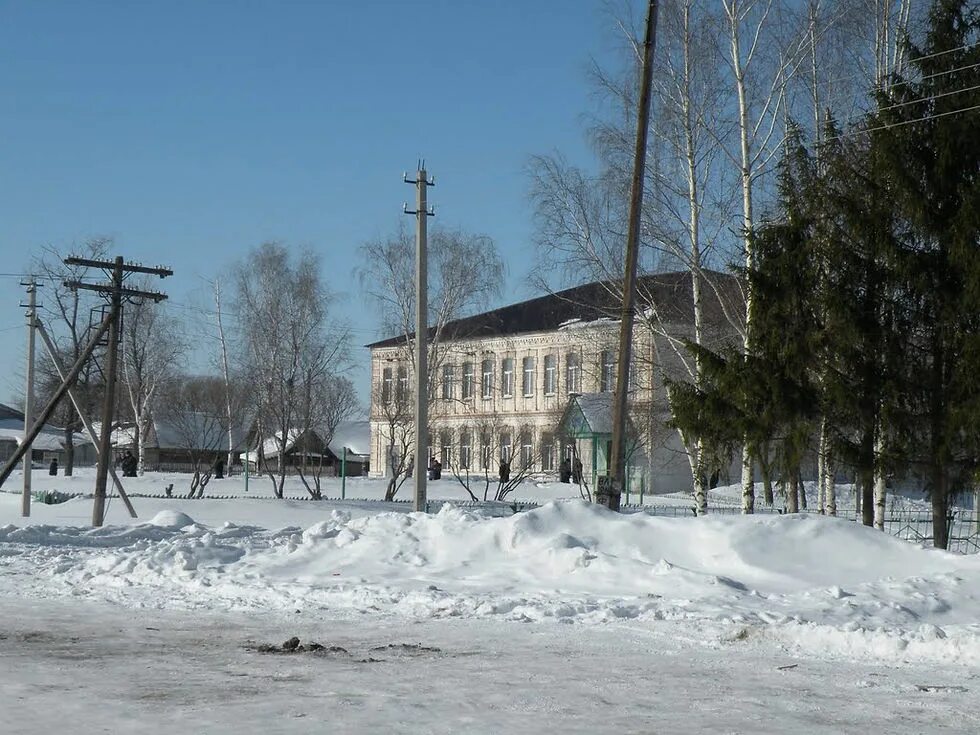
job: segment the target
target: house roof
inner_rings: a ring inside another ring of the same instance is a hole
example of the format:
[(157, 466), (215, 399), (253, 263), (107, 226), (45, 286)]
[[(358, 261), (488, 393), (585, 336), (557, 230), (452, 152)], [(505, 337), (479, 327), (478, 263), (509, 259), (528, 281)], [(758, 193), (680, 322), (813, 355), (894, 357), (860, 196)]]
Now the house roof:
[[(23, 412), (4, 404), (0, 404), (0, 441), (14, 441), (18, 446), (22, 442), (24, 430), (23, 424), (24, 418)], [(64, 447), (64, 439), (63, 430), (46, 423), (32, 443), (32, 449), (43, 451), (61, 451)], [(74, 442), (76, 446), (91, 442), (84, 432), (75, 435)]]
[[(622, 304), (614, 283), (608, 282), (593, 282), (453, 321), (447, 324), (444, 331), (444, 339), (454, 340), (473, 339), (554, 330), (603, 321), (618, 321)], [(693, 321), (691, 272), (685, 271), (645, 275), (637, 278), (638, 311), (655, 307), (664, 321), (684, 324)], [(736, 278), (729, 274), (704, 270), (705, 277), (715, 283), (720, 296), (734, 305), (741, 298)], [(707, 323), (722, 323), (724, 319), (723, 305), (713, 289), (705, 287), (702, 291), (703, 315)], [(400, 345), (411, 334), (392, 337), (366, 345), (369, 349)]]
[(577, 394), (572, 396), (560, 422), (561, 430), (571, 436), (580, 437), (588, 435), (611, 435), (613, 428), (613, 403), (614, 395), (609, 392)]
[[(326, 447), (337, 458), (341, 457), (346, 446), (349, 459), (365, 459), (370, 456), (370, 423), (366, 421), (351, 421), (339, 423), (335, 430), (333, 438)], [(263, 457), (270, 458), (278, 456), (281, 433), (277, 432), (275, 437), (266, 438), (263, 442)], [(285, 452), (289, 452), (304, 434), (302, 430), (295, 428), (288, 431)], [(258, 457), (256, 450), (241, 453), (243, 457), (247, 457), (251, 461), (256, 461)], [(319, 443), (321, 439), (315, 439)], [(312, 452), (310, 456), (316, 456)]]
[[(213, 417), (201, 412), (182, 412), (179, 426), (170, 416), (154, 416), (147, 437), (146, 446), (162, 449), (194, 449), (205, 450), (214, 449), (227, 450), (227, 431), (221, 428)], [(115, 447), (132, 447), (136, 444), (134, 424), (114, 428), (111, 441)], [(232, 437), (235, 451), (244, 444), (246, 433), (245, 426), (232, 427)], [(191, 441), (195, 446), (187, 446)]]
[(339, 423), (336, 427), (333, 438), (328, 446), (337, 457), (341, 456), (343, 449), (347, 448), (349, 454), (364, 456), (370, 456), (370, 423), (366, 421), (348, 421)]

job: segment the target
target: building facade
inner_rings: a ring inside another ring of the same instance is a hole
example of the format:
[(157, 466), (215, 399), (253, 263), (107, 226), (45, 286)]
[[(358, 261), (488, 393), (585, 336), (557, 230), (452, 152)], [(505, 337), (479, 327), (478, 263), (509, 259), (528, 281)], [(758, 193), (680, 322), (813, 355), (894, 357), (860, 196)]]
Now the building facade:
[[(452, 477), (497, 476), (502, 461), (514, 475), (556, 475), (563, 458), (586, 467), (584, 483), (593, 488), (596, 474), (605, 474), (609, 451), (608, 442), (587, 442), (571, 436), (559, 425), (572, 397), (613, 393), (616, 381), (619, 333), (615, 294), (603, 284), (590, 284), (453, 322), (430, 349), (429, 402), (429, 452)], [(690, 488), (691, 473), (678, 437), (668, 427), (664, 375), (683, 380), (688, 365), (682, 342), (694, 336), (690, 272), (646, 277), (642, 291), (644, 311), (635, 328), (629, 395), (634, 450), (629, 459), (633, 491), (670, 492)], [(371, 443), (372, 476), (389, 476), (407, 471), (414, 444), (411, 434), (414, 378), (410, 339), (402, 336), (369, 345), (372, 360)], [(732, 327), (718, 324), (723, 308), (705, 308), (714, 323), (711, 332), (731, 337)], [(731, 277), (715, 274), (728, 285)]]

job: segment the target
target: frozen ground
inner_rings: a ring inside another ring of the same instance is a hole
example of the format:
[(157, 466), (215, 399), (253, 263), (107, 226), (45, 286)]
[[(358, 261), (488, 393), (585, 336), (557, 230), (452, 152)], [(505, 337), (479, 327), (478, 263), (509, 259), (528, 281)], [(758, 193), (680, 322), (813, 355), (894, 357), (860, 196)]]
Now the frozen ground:
[[(380, 511), (374, 503), (136, 498), (140, 519), (133, 522), (115, 499), (104, 529), (88, 528), (92, 501), (80, 498), (53, 507), (36, 504), (29, 522), (20, 517), (19, 496), (0, 493), (0, 700), (7, 732), (40, 733), (73, 722), (72, 732), (318, 732), (615, 732), (978, 732), (980, 721), (974, 704), (980, 683), (980, 559), (923, 549), (846, 521), (812, 516), (668, 518), (617, 515), (572, 499), (504, 519), (447, 507), (431, 515), (409, 513), (404, 505)], [(344, 651), (271, 655), (254, 650), (259, 643), (280, 643), (293, 635)], [(151, 476), (135, 481), (134, 493), (162, 479)], [(362, 480), (361, 497), (377, 484)]]

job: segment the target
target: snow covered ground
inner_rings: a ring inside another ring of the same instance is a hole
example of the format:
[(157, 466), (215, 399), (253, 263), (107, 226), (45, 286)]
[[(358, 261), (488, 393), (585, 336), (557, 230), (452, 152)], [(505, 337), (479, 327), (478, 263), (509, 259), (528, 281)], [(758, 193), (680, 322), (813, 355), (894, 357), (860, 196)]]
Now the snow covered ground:
[[(133, 498), (141, 518), (132, 521), (119, 501), (112, 500), (106, 527), (90, 529), (91, 500), (80, 497), (51, 507), (35, 503), (31, 519), (20, 518), (20, 497), (4, 492), (0, 500), (0, 653), (0, 706), (13, 714), (14, 732), (41, 732), (55, 726), (56, 711), (88, 726), (75, 732), (168, 732), (189, 727), (199, 732), (314, 732), (329, 724), (341, 732), (788, 732), (838, 732), (870, 727), (895, 732), (979, 731), (975, 700), (980, 683), (980, 558), (924, 549), (847, 521), (814, 516), (724, 515), (702, 518), (615, 514), (571, 498), (503, 519), (449, 506), (429, 515), (410, 513), (408, 505), (250, 498), (233, 500)], [(277, 655), (255, 651), (258, 643), (280, 643), (294, 635), (345, 651)], [(35, 487), (74, 492), (92, 485), (84, 475), (71, 481), (35, 475)], [(526, 488), (527, 500), (546, 501), (574, 488), (557, 485)], [(379, 481), (349, 481), (347, 497), (378, 497)], [(152, 475), (129, 482), (134, 496), (174, 480)], [(455, 491), (446, 481), (433, 484), (433, 496)], [(249, 495), (263, 493), (261, 482), (250, 485)]]

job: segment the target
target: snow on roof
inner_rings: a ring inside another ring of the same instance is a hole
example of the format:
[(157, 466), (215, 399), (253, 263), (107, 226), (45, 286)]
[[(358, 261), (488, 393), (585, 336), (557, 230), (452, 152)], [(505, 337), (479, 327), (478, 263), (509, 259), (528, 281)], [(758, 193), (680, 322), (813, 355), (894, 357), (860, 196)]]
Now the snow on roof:
[(335, 431), (332, 441), (328, 445), (330, 449), (336, 456), (340, 457), (345, 446), (350, 454), (366, 456), (370, 456), (370, 423), (366, 421), (348, 421), (339, 423)]
[[(282, 435), (282, 432), (276, 432), (274, 436), (266, 438), (263, 442), (262, 449), (262, 455), (266, 458), (270, 458), (277, 457), (279, 453), (279, 446)], [(284, 450), (288, 453), (304, 433), (302, 429), (296, 428), (288, 429)], [(258, 460), (258, 452), (254, 451), (243, 452), (242, 457), (254, 462)]]
[[(42, 451), (61, 451), (63, 447), (63, 436), (52, 427), (45, 427), (32, 442), (32, 449)], [(14, 441), (19, 447), (22, 442), (24, 430), (23, 425), (23, 419), (3, 418), (0, 422), (0, 441)]]
[(585, 419), (594, 434), (611, 434), (613, 429), (613, 404), (614, 394), (610, 392), (584, 393), (579, 395), (575, 399)]
[[(170, 417), (164, 416), (154, 417), (152, 426), (145, 446), (161, 449), (227, 449), (227, 432), (212, 416), (199, 412), (185, 412), (180, 417), (180, 425)], [(136, 443), (136, 425), (129, 424), (113, 429), (111, 444), (116, 447), (133, 447)], [(244, 444), (246, 433), (245, 427), (232, 427), (232, 437), (236, 449)], [(97, 433), (100, 428), (95, 426)]]

